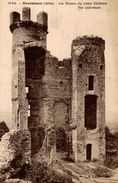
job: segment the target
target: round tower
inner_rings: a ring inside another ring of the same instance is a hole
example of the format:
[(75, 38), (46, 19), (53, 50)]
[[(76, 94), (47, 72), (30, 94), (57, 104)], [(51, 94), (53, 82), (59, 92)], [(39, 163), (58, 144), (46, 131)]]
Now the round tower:
[(10, 31), (11, 31), (13, 35), (12, 48), (12, 69), (13, 73), (12, 78), (12, 112), (13, 120), (12, 118), (14, 128), (27, 129), (27, 128), (38, 124), (38, 117), (39, 93), (38, 81), (40, 80), (40, 83), (44, 73), (45, 59), (47, 39), (48, 19), (47, 13), (43, 12), (39, 13), (37, 16), (37, 22), (33, 22), (31, 19), (31, 13), (30, 8), (26, 7), (22, 9), (22, 20), (19, 13), (17, 12), (12, 12), (10, 15)]
[(73, 151), (75, 155), (75, 160), (94, 160), (92, 159), (104, 160), (105, 152), (105, 62), (104, 55), (105, 43), (103, 39), (98, 37), (89, 37), (85, 36), (83, 37), (78, 37), (73, 41), (72, 46), (72, 122), (77, 125), (77, 129), (73, 131), (73, 138), (74, 140), (76, 135), (76, 143), (73, 139)]
[(37, 44), (37, 46), (41, 47), (45, 49), (46, 49), (46, 40), (48, 25), (48, 17), (47, 13), (43, 12), (40, 12), (37, 16), (37, 22), (35, 22), (31, 21), (30, 16), (31, 18), (31, 13), (30, 8), (26, 7), (22, 9), (22, 21), (20, 18), (20, 14), (17, 12), (12, 12), (10, 15), (10, 29), (13, 34), (13, 48), (17, 48), (15, 47), (18, 46), (22, 44), (24, 47), (26, 42), (27, 44), (31, 42), (32, 43)]

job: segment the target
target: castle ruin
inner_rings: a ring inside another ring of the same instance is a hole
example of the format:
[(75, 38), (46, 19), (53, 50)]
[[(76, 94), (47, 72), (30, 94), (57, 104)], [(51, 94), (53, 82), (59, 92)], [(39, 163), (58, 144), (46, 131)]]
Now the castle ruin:
[(20, 19), (20, 15), (17, 11), (10, 14), (10, 29), (13, 35), (12, 50), (12, 116), (13, 128), (22, 130), (27, 129), (31, 132), (31, 150), (32, 156), (42, 151), (51, 161), (61, 158), (72, 158), (74, 161), (97, 160), (103, 161), (105, 157), (105, 62), (104, 55), (105, 43), (102, 38), (90, 36), (78, 37), (72, 42), (71, 51), (71, 58), (60, 61), (55, 57), (54, 58), (46, 48), (47, 44), (48, 22), (48, 15), (44, 12), (40, 12), (37, 16), (37, 23), (30, 20), (30, 8), (23, 8), (22, 13), (22, 20)]

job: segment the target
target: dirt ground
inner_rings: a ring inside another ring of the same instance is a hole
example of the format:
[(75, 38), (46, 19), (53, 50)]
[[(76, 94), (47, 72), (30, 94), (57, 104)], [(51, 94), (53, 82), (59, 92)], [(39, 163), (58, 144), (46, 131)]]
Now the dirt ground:
[(112, 176), (110, 177), (98, 177), (95, 175), (95, 171), (93, 171), (97, 168), (98, 171), (100, 167), (100, 169), (103, 168), (105, 169), (106, 168), (95, 163), (79, 163), (81, 162), (77, 163), (73, 163), (61, 162), (62, 163), (58, 163), (55, 165), (55, 169), (61, 173), (62, 173), (67, 170), (71, 172), (72, 176), (72, 179), (74, 183), (118, 183), (118, 168), (114, 170), (110, 169), (107, 170), (111, 173)]

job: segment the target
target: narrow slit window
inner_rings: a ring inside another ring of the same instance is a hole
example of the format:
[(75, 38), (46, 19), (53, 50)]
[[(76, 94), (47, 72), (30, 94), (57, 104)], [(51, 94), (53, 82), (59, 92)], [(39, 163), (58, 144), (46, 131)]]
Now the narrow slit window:
[(100, 65), (100, 70), (103, 70), (103, 65)]
[(89, 90), (93, 90), (94, 88), (94, 76), (90, 75), (89, 78), (89, 83), (88, 88)]
[(92, 144), (87, 144), (86, 151), (86, 159), (90, 161), (91, 161), (92, 151)]
[(80, 62), (79, 67), (80, 68), (82, 68), (82, 64)]

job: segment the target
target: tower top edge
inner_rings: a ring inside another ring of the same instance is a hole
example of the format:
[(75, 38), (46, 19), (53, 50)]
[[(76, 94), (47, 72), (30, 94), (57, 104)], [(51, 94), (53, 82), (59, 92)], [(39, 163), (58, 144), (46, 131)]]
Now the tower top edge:
[(42, 14), (45, 15), (43, 14), (47, 15), (47, 12), (43, 11), (41, 11), (37, 14)]
[(80, 36), (82, 37), (79, 36), (75, 38), (72, 42), (73, 45), (77, 45), (75, 44), (80, 45), (93, 45), (91, 44), (95, 45), (98, 45), (102, 47), (103, 48), (105, 48), (105, 40), (98, 36), (92, 36), (94, 35), (88, 36), (84, 35), (86, 36)]
[(47, 33), (48, 33), (48, 27), (37, 22), (29, 21), (18, 21), (20, 22), (16, 22), (14, 23), (9, 26), (11, 33), (13, 33), (15, 29), (22, 27), (24, 27), (28, 28), (33, 27), (37, 29), (40, 29)]

